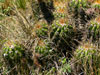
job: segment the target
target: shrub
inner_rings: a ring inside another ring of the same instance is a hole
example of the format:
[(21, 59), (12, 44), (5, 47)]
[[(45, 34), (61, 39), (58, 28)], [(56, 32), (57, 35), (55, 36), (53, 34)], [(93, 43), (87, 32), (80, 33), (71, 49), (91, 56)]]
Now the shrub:
[(18, 61), (16, 60), (20, 60), (20, 58), (22, 58), (24, 53), (24, 49), (20, 46), (16, 44), (13, 45), (12, 44), (9, 48), (9, 46), (5, 46), (3, 49), (3, 55), (6, 60), (13, 60), (11, 61), (15, 60)]
[(92, 21), (91, 25), (87, 28), (89, 28), (88, 32), (89, 30), (88, 37), (88, 38), (92, 38), (92, 41), (96, 43), (100, 43), (99, 42), (100, 35), (99, 37), (100, 33), (100, 24), (96, 22), (94, 22)]
[(97, 48), (91, 44), (85, 43), (84, 45), (80, 46), (79, 47), (74, 53), (73, 59), (75, 60), (74, 63), (75, 61), (74, 66), (74, 70), (76, 68), (75, 72), (73, 69), (74, 73), (78, 74), (82, 73), (83, 74), (91, 75), (89, 74), (98, 75), (100, 72), (100, 66), (99, 68), (100, 64), (99, 66), (100, 60), (100, 53), (98, 49), (99, 48)]

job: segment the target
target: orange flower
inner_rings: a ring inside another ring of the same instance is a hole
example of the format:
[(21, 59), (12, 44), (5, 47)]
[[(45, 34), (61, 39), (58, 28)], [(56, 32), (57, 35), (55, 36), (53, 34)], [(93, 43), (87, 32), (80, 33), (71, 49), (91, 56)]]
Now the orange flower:
[(44, 46), (45, 44), (43, 40), (41, 40), (38, 42), (39, 46)]
[(87, 0), (88, 2), (93, 3), (95, 1), (93, 0)]
[(10, 47), (12, 45), (12, 41), (9, 40), (3, 45), (8, 46)]
[(96, 22), (100, 24), (100, 16), (96, 18)]
[(65, 24), (66, 20), (64, 19), (60, 19), (59, 22), (62, 26), (66, 25), (66, 22)]
[(64, 13), (64, 8), (59, 8), (58, 12), (63, 13)]
[(85, 47), (83, 48), (89, 49), (90, 46), (87, 44), (83, 46)]
[(94, 4), (100, 4), (100, 0), (95, 0)]
[(54, 2), (54, 5), (57, 6), (59, 5), (59, 2)]
[(65, 6), (63, 5), (65, 4), (61, 2), (63, 1), (54, 1), (54, 6), (61, 7)]
[(36, 29), (40, 29), (41, 27), (41, 25), (39, 23), (37, 26), (36, 24)]
[(65, 23), (65, 19), (60, 19), (60, 23), (63, 24)]
[(83, 46), (84, 49), (87, 50), (92, 49), (93, 48), (93, 44), (92, 44), (88, 42), (89, 43), (85, 43)]

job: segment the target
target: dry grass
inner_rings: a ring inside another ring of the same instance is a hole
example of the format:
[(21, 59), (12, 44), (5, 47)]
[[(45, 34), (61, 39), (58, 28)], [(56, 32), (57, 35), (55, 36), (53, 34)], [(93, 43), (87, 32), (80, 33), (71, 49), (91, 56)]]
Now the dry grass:
[[(5, 63), (1, 66), (0, 67), (0, 74), (12, 74), (10, 75), (16, 74), (13, 72), (17, 72), (18, 75), (23, 75), (21, 74), (28, 75), (28, 74), (35, 75), (64, 75), (69, 74), (76, 75), (80, 74), (89, 75), (99, 75), (100, 73), (100, 65), (98, 64), (100, 61), (99, 56), (100, 58), (100, 53), (99, 44), (98, 46), (91, 41), (91, 38), (87, 38), (88, 32), (87, 34), (89, 26), (86, 31), (85, 31), (80, 30), (82, 29), (77, 28), (74, 22), (79, 21), (81, 20), (80, 16), (81, 16), (79, 12), (78, 11), (78, 16), (73, 17), (73, 15), (77, 14), (77, 12), (75, 13), (73, 12), (69, 13), (69, 8), (67, 8), (68, 4), (70, 0), (53, 0), (55, 9), (52, 11), (55, 18), (52, 24), (48, 24), (41, 11), (39, 7), (38, 2), (34, 0), (22, 0), (27, 2), (23, 3), (25, 4), (25, 7), (21, 6), (17, 6), (15, 2), (11, 2), (13, 3), (10, 6), (9, 1), (5, 3), (0, 3), (4, 8), (2, 9), (7, 9), (8, 6), (12, 7), (11, 8), (11, 10), (6, 13), (0, 12), (0, 17), (2, 14), (2, 19), (0, 19), (0, 65), (4, 62)], [(9, 47), (8, 50), (13, 44), (17, 44), (16, 43), (22, 46), (25, 50), (25, 54), (22, 58), (18, 59), (21, 61), (11, 61), (12, 64), (9, 63), (8, 59), (5, 59), (3, 55), (3, 48), (5, 48), (5, 46)], [(99, 20), (98, 16), (95, 20), (98, 21), (100, 21)], [(85, 25), (89, 24), (90, 23), (86, 23)], [(88, 40), (90, 42), (85, 42)], [(49, 0), (45, 2), (49, 3), (48, 2)], [(11, 67), (9, 70), (8, 67)], [(92, 21), (93, 20), (95, 19), (90, 20)], [(86, 21), (89, 22), (91, 22), (90, 21)], [(74, 18), (77, 17), (79, 18)], [(97, 41), (99, 40), (94, 40)], [(16, 0), (12, 0), (14, 1)], [(13, 67), (12, 65), (13, 63)]]

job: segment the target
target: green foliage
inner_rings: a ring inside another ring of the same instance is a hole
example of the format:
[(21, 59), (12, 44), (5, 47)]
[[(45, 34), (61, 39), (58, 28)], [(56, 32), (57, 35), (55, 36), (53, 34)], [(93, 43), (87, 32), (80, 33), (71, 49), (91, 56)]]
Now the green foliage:
[(4, 0), (0, 0), (0, 2), (4, 3), (6, 1)]
[[(93, 48), (89, 49), (85, 49), (81, 47), (83, 46), (80, 46), (80, 48), (76, 50), (76, 53), (78, 54), (75, 54), (77, 59), (81, 59), (81, 57), (84, 62), (84, 58), (87, 57), (89, 59), (91, 59), (94, 54), (95, 52), (96, 54), (96, 50), (91, 49)], [(87, 61), (88, 61), (88, 60), (87, 59)]]
[(44, 45), (46, 46), (37, 46), (36, 48), (36, 52), (37, 52), (44, 55), (45, 56), (46, 56), (51, 53), (52, 53), (52, 47), (51, 49), (49, 45)]
[(2, 11), (2, 6), (0, 6), (0, 14)]
[(54, 13), (54, 16), (57, 18), (65, 17), (67, 15), (60, 13)]
[(62, 68), (62, 72), (66, 72), (67, 71), (69, 73), (71, 73), (71, 68), (70, 64), (67, 64), (67, 63), (63, 65)]
[(94, 4), (93, 7), (97, 9), (100, 9), (100, 4)]
[(100, 24), (96, 23), (97, 22), (92, 22), (90, 26), (89, 27), (89, 36), (88, 34), (89, 38), (92, 37), (93, 41), (99, 40), (100, 30)]
[(18, 60), (23, 57), (24, 51), (22, 47), (16, 44), (17, 45), (13, 44), (15, 45), (11, 45), (10, 47), (6, 46), (3, 48), (3, 55), (5, 59), (10, 60)]
[(41, 27), (37, 29), (36, 32), (37, 36), (40, 37), (47, 37), (48, 36), (47, 31), (48, 33), (48, 28), (47, 24), (43, 24), (38, 27)]
[(73, 9), (78, 10), (81, 8), (87, 8), (88, 6), (87, 0), (79, 0), (75, 1), (77, 0), (72, 0), (70, 4), (69, 4), (71, 12)]
[(1, 14), (0, 15), (0, 19), (4, 18), (2, 17), (5, 15), (6, 15), (10, 15), (11, 9), (10, 5), (9, 7), (8, 5), (5, 9), (5, 6), (8, 4), (4, 3), (6, 1), (4, 0), (2, 4), (0, 6), (0, 13), (3, 13), (4, 15), (3, 15)]
[(3, 10), (1, 11), (5, 14), (9, 14), (11, 10), (11, 7), (9, 7)]
[(66, 63), (66, 58), (65, 58), (61, 61), (63, 65), (64, 64)]
[(26, 7), (26, 0), (16, 0), (16, 3), (19, 8), (25, 9)]
[[(13, 14), (15, 15), (10, 16), (9, 14), (13, 7), (6, 7), (8, 8), (2, 10), (2, 5), (0, 8), (0, 17), (2, 16), (1, 13), (9, 15), (6, 17), (8, 22), (6, 24), (6, 21), (2, 21), (0, 28), (3, 32), (3, 26), (5, 27), (4, 34), (2, 31), (2, 35), (4, 35), (5, 40), (7, 38), (11, 40), (15, 40), (22, 45), (17, 44), (13, 44), (10, 46), (6, 46), (4, 43), (7, 41), (0, 39), (0, 46), (3, 42), (3, 48), (0, 48), (1, 55), (0, 56), (0, 75), (1, 73), (6, 75), (7, 73), (10, 75), (20, 74), (21, 75), (48, 75), (61, 75), (65, 74), (78, 75), (82, 73), (86, 75), (99, 75), (100, 71), (100, 53), (98, 48), (91, 43), (90, 45), (82, 45), (83, 42), (90, 39), (92, 37), (94, 41), (98, 42), (100, 33), (100, 24), (92, 22), (90, 26), (86, 26), (88, 23), (87, 19), (88, 17), (86, 13), (85, 15), (85, 9), (92, 7), (88, 5), (87, 0), (71, 0), (69, 4), (68, 11), (68, 12), (63, 10), (66, 10), (66, 6), (67, 5), (63, 6), (64, 4), (59, 5), (59, 4), (61, 0), (57, 3), (55, 2), (58, 0), (54, 0), (57, 7), (57, 10), (55, 6), (56, 11), (52, 11), (54, 13), (55, 19), (52, 24), (49, 25), (44, 21), (43, 16), (44, 15), (41, 11), (39, 7), (38, 2), (34, 0), (16, 0), (17, 10), (15, 8), (16, 13)], [(85, 21), (84, 25), (87, 27), (87, 30), (89, 33), (84, 32), (85, 29), (78, 29), (78, 27), (73, 27), (75, 23), (74, 24), (73, 20), (75, 20), (75, 22), (79, 21), (79, 25), (81, 24), (80, 21)], [(48, 7), (49, 10), (51, 10), (50, 5), (50, 0), (46, 1), (44, 1)], [(84, 34), (89, 37), (90, 38), (84, 38)], [(81, 14), (81, 7), (84, 10)], [(28, 4), (30, 4), (31, 8), (29, 7), (28, 9)], [(26, 9), (25, 13), (22, 9)], [(12, 20), (13, 18), (14, 22), (13, 24)], [(29, 1), (28, 3), (27, 5), (27, 1)], [(96, 6), (96, 8), (100, 8), (98, 7)], [(32, 19), (32, 23), (30, 23), (31, 21)], [(12, 29), (16, 29), (15, 31)], [(20, 36), (22, 37), (24, 38), (20, 38)], [(42, 16), (42, 17), (39, 16), (43, 15)], [(14, 26), (13, 27), (13, 28), (10, 27)], [(33, 1), (32, 3), (30, 2)], [(65, 13), (67, 12), (68, 14)], [(71, 15), (69, 14), (72, 13)], [(69, 17), (72, 16), (74, 17)], [(85, 18), (86, 15), (86, 19)]]
[(66, 73), (71, 73), (71, 68), (70, 61), (67, 62), (68, 59), (65, 57), (61, 57), (59, 60), (60, 63), (61, 61), (61, 67), (59, 69), (61, 72), (61, 74)]
[[(66, 25), (62, 26), (61, 24), (57, 23), (53, 25), (52, 24), (53, 31), (52, 29), (51, 36), (52, 34), (51, 38), (55, 36), (58, 35), (66, 37), (69, 35), (73, 34), (73, 27), (70, 25)], [(58, 36), (57, 38), (59, 38)], [(55, 37), (55, 38), (56, 38), (57, 37)]]
[[(95, 74), (99, 75), (99, 65), (100, 59), (100, 55), (99, 51), (95, 49), (95, 46), (94, 48), (91, 44), (91, 46), (87, 45), (84, 47), (85, 46), (80, 46), (75, 52), (74, 60), (75, 59), (76, 60), (78, 60), (78, 62), (74, 64), (77, 66), (81, 66), (79, 67), (84, 69), (82, 71), (85, 73), (83, 74), (91, 75), (89, 74), (94, 74), (95, 75)], [(77, 67), (76, 68), (77, 70)]]

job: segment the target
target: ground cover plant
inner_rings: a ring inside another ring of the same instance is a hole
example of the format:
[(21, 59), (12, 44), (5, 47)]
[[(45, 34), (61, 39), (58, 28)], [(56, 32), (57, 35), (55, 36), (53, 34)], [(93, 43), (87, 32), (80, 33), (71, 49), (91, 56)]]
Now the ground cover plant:
[(0, 75), (99, 75), (100, 73), (100, 21), (100, 1), (98, 0), (0, 0)]

